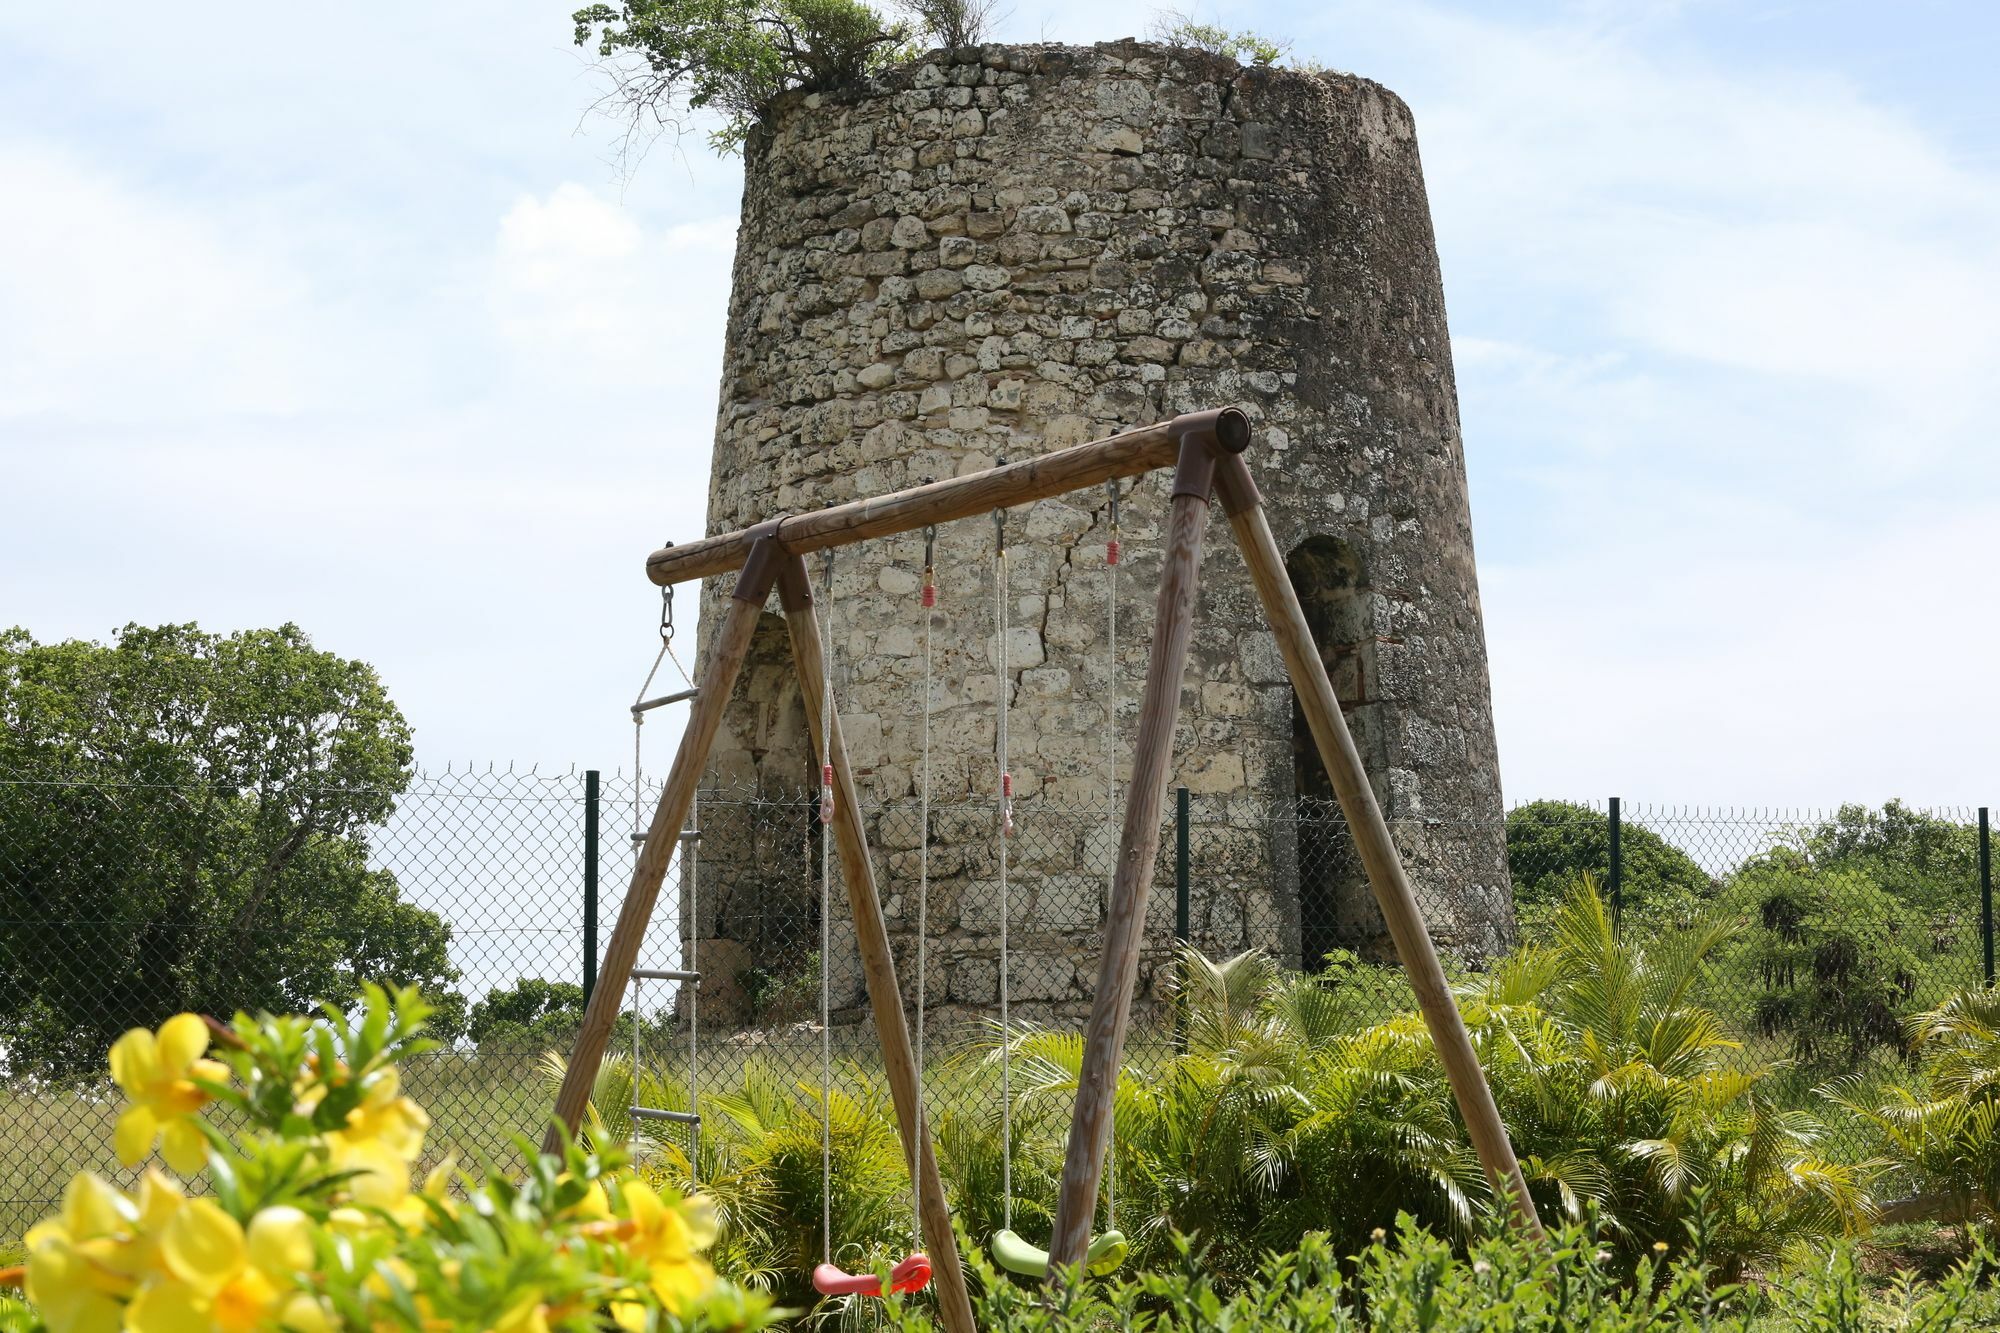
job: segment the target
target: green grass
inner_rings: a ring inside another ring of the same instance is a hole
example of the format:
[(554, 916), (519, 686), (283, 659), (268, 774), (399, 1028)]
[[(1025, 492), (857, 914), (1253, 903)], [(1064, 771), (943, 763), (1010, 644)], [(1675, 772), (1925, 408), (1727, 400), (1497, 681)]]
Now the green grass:
[[(465, 1164), (486, 1163), (507, 1172), (520, 1166), (516, 1135), (539, 1143), (554, 1102), (542, 1065), (544, 1046), (531, 1045), (479, 1054), (452, 1051), (406, 1061), (401, 1069), (405, 1088), (432, 1116), (423, 1169), (454, 1153)], [(119, 1168), (111, 1151), (112, 1131), (120, 1104), (116, 1090), (109, 1086), (41, 1092), (0, 1085), (0, 1248), (17, 1242), (26, 1229), (52, 1211), (70, 1177), (88, 1167), (123, 1186), (135, 1185), (141, 1171)], [(758, 1059), (807, 1086), (817, 1086), (821, 1048), (816, 1030), (758, 1031), (750, 1041), (703, 1040), (701, 1080), (705, 1091), (740, 1086), (746, 1064)], [(987, 1037), (982, 1025), (929, 1034), (927, 1061), (931, 1066), (927, 1099), (934, 1110), (998, 1108), (998, 1071), (976, 1061), (954, 1060), (952, 1055)], [(879, 1078), (883, 1066), (869, 1026), (837, 1027), (833, 1046), (836, 1066)], [(645, 1051), (646, 1067), (680, 1081), (687, 1067), (684, 1037), (670, 1043), (650, 1042)], [(1136, 1060), (1165, 1052), (1165, 1035), (1140, 1030), (1132, 1038)]]

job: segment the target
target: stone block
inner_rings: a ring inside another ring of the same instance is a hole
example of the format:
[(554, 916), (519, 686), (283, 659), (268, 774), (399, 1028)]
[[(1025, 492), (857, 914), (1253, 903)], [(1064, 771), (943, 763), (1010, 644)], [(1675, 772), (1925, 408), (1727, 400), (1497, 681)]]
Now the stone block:
[(944, 300), (964, 289), (966, 281), (957, 269), (941, 267), (928, 270), (919, 275), (915, 281), (915, 293), (923, 299), (930, 301)]
[(1073, 229), (1069, 213), (1061, 207), (1053, 205), (1032, 205), (1021, 208), (1017, 215), (1017, 225), (1029, 232), (1044, 234), (1068, 233)]
[(1101, 125), (1092, 134), (1091, 146), (1101, 151), (1135, 155), (1142, 152), (1144, 145), (1140, 134), (1130, 127), (1118, 125)]

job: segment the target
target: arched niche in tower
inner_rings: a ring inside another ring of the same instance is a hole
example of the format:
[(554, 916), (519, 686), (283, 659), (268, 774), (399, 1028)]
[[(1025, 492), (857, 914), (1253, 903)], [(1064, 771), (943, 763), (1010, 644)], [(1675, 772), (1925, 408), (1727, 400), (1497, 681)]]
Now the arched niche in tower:
[[(1343, 949), (1369, 959), (1392, 957), (1390, 942), (1325, 768), (1294, 694), (1292, 732), (1297, 829), (1297, 892), (1301, 967), (1316, 971), (1330, 952)], [(1362, 556), (1349, 541), (1320, 533), (1301, 542), (1287, 557), (1287, 570), (1365, 765), (1378, 783), (1383, 762), (1374, 598)]]

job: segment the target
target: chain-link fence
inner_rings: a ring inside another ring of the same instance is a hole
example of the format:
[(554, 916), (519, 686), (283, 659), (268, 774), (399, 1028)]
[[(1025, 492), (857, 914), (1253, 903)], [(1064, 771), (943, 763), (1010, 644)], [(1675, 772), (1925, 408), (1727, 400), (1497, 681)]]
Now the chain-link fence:
[[(43, 1213), (78, 1166), (103, 1167), (118, 1098), (101, 1080), (105, 1050), (120, 1031), (186, 1010), (305, 1009), (370, 977), (417, 981), (443, 1002), (437, 1025), (449, 1045), (405, 1070), (410, 1089), (432, 1112), (431, 1152), (503, 1161), (545, 1122), (554, 1094), (545, 1052), (567, 1050), (599, 952), (608, 941), (657, 790), (614, 775), (489, 770), (422, 775), (395, 799), (393, 815), (359, 834), (336, 836), (238, 793), (73, 781), (0, 780), (0, 1241)], [(1553, 941), (1566, 897), (1584, 874), (1595, 878), (1628, 941), (1657, 941), (1716, 918), (1735, 923), (1709, 955), (1698, 999), (1722, 1016), (1743, 1067), (1767, 1070), (1769, 1095), (1803, 1104), (1832, 1076), (1890, 1079), (1904, 1072), (1903, 1019), (1992, 974), (1992, 931), (1983, 812), (1688, 810), (1542, 801), (1516, 807), (1502, 823), (1400, 820), (1394, 829), (1447, 966), (1471, 980), (1513, 948)], [(614, 1048), (680, 1087), (692, 1072), (709, 1090), (737, 1086), (753, 1066), (809, 1088), (820, 1079), (822, 981), (840, 1066), (866, 1074), (878, 1061), (839, 870), (824, 920), (816, 793), (702, 792), (691, 887), (680, 864), (661, 894), (638, 961), (645, 970), (699, 969), (700, 987), (643, 982)], [(940, 1111), (995, 1094), (986, 1059), (1004, 1000), (1009, 1019), (1074, 1029), (1091, 1001), (1118, 824), (1110, 811), (1023, 800), (1004, 840), (990, 798), (874, 804), (864, 814), (911, 1021), (921, 1004), (930, 1096)], [(1128, 1058), (1142, 1068), (1172, 1054), (1179, 1020), (1170, 985), (1177, 939), (1216, 959), (1254, 947), (1354, 991), (1366, 1019), (1408, 1003), (1339, 811), (1325, 803), (1179, 794), (1163, 826)]]

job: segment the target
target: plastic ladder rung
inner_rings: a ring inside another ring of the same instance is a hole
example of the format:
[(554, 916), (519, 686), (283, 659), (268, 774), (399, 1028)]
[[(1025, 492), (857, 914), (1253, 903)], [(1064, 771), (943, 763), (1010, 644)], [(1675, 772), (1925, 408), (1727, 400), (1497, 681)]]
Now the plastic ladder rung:
[[(681, 841), (699, 840), (701, 834), (700, 829), (686, 829), (680, 835)], [(630, 841), (634, 844), (642, 844), (649, 835), (649, 831), (644, 832), (635, 832), (630, 835)]]
[(629, 973), (633, 979), (687, 982), (699, 982), (702, 976), (698, 971), (672, 970), (634, 969)]
[(657, 1121), (696, 1126), (700, 1126), (701, 1118), (698, 1113), (647, 1108), (636, 1105), (630, 1108), (630, 1113), (635, 1119)]
[(694, 699), (699, 695), (699, 686), (638, 702), (631, 706), (631, 713), (635, 716), (654, 709)]

